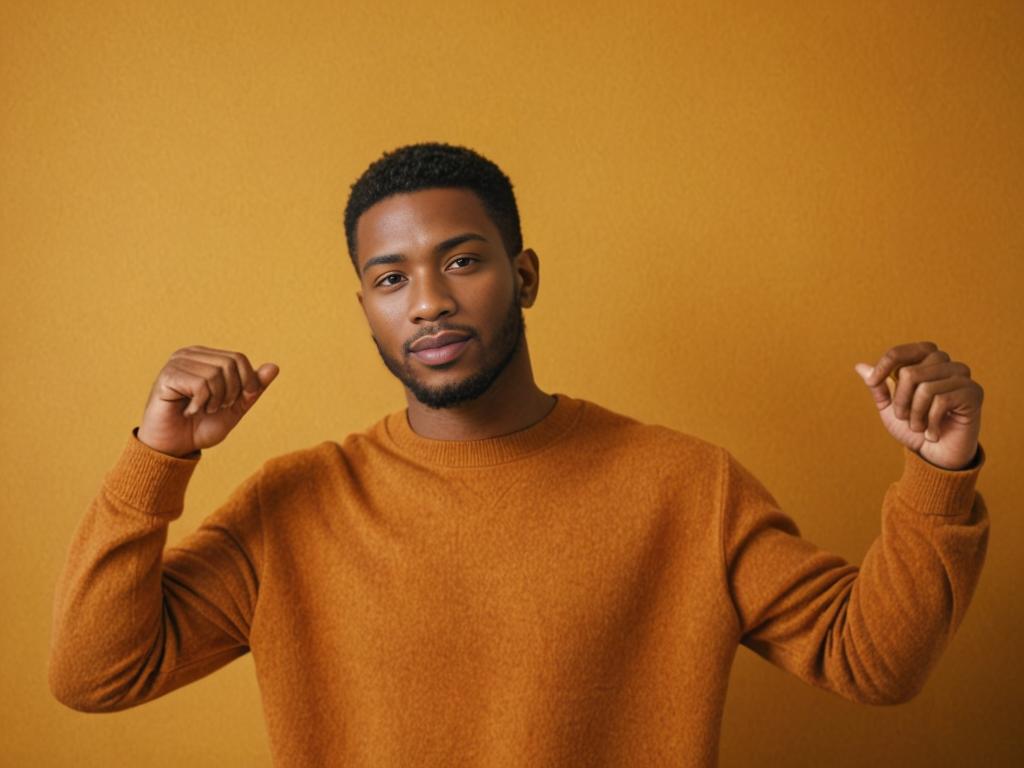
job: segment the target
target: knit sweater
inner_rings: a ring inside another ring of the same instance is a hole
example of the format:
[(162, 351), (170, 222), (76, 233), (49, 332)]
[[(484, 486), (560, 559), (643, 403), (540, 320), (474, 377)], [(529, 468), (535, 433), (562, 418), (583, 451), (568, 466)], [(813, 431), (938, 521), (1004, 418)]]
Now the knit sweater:
[(268, 459), (176, 546), (165, 547), (169, 524), (182, 514), (187, 483), (201, 458), (178, 458), (155, 451), (131, 435), (75, 532), (56, 591), (49, 677), (55, 698), (78, 711), (117, 711), (156, 699), (252, 651), (274, 766), (714, 766), (731, 663), (740, 644), (813, 685), (858, 702), (890, 705), (915, 695), (964, 616), (983, 565), (989, 529), (986, 505), (974, 487), (985, 453), (967, 470), (945, 471), (905, 448), (903, 474), (883, 495), (880, 533), (858, 566), (807, 541), (761, 483), (723, 447), (666, 427), (646, 424), (583, 399), (562, 395), (543, 420), (509, 435), (470, 441), (431, 440), (412, 431), (403, 408), (361, 432)]

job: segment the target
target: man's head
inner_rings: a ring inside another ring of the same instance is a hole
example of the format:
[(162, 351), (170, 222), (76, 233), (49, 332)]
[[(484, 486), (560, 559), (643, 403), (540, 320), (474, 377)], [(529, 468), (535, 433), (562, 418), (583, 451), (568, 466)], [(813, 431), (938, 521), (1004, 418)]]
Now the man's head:
[[(522, 308), (531, 306), (536, 296), (539, 272), (536, 254), (530, 249), (522, 250), (518, 214), (510, 183), (497, 166), (469, 149), (434, 143), (402, 147), (374, 162), (353, 186), (345, 217), (349, 252), (361, 284), (357, 296), (384, 364), (419, 402), (430, 408), (449, 408), (482, 396), (501, 377), (514, 386), (524, 374), (532, 384), (525, 350)], [(452, 339), (433, 338), (449, 332), (457, 342), (428, 352), (421, 345)]]
[(359, 275), (357, 224), (359, 217), (377, 202), (396, 194), (443, 187), (468, 189), (475, 193), (500, 234), (507, 253), (511, 259), (523, 249), (519, 215), (511, 181), (496, 164), (471, 149), (440, 142), (427, 142), (404, 146), (383, 154), (367, 168), (351, 188), (344, 216), (345, 235), (351, 262)]

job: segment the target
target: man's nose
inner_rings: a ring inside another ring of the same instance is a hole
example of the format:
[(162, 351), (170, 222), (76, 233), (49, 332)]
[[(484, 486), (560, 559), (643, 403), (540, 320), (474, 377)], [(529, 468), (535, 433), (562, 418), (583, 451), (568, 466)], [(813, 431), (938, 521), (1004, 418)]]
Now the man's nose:
[(456, 304), (445, 276), (431, 273), (417, 275), (413, 278), (411, 287), (412, 303), (410, 310), (412, 322), (433, 321), (441, 316), (453, 314), (456, 309)]

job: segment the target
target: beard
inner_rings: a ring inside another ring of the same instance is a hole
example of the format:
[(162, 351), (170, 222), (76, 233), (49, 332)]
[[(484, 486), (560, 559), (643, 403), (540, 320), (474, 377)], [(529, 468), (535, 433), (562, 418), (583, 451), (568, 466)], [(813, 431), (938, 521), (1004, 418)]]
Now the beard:
[[(376, 337), (370, 334), (385, 365), (423, 405), (433, 409), (446, 409), (476, 399), (486, 392), (511, 361), (521, 346), (525, 333), (525, 320), (517, 295), (510, 304), (492, 346), (484, 350), (484, 358), (482, 367), (462, 380), (432, 387), (418, 379), (409, 361), (408, 354), (404, 362), (392, 357), (383, 350)], [(456, 330), (471, 331), (453, 326), (444, 326)], [(456, 359), (450, 365), (458, 364)]]

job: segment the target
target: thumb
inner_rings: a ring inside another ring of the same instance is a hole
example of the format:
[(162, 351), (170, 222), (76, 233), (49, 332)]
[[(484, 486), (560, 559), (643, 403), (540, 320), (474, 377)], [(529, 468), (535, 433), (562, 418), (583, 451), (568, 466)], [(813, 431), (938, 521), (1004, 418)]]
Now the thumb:
[(280, 369), (276, 364), (270, 363), (265, 363), (255, 371), (260, 386), (258, 390), (254, 391), (247, 389), (243, 391), (243, 396), (241, 399), (241, 407), (243, 413), (247, 412), (263, 394), (269, 385), (277, 376)]
[[(878, 409), (883, 411), (891, 402), (891, 396), (886, 379), (882, 379), (884, 380), (873, 386), (868, 385)], [(874, 369), (871, 365), (864, 363), (859, 363), (853, 367), (856, 372), (866, 384)]]
[(255, 373), (260, 383), (261, 389), (265, 389), (279, 374), (280, 369), (276, 364), (268, 362), (262, 365)]

